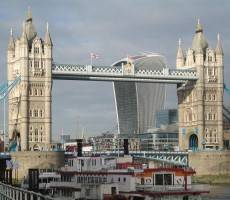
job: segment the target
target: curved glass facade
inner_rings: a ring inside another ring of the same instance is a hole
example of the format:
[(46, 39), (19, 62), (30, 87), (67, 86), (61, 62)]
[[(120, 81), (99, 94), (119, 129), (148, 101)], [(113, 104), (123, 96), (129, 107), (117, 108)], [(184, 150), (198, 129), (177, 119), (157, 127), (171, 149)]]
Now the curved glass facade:
[[(161, 83), (152, 83), (118, 82), (114, 82), (114, 92), (116, 105), (118, 126), (120, 134), (127, 134), (144, 133), (149, 129), (155, 127), (155, 112), (162, 109), (164, 104), (165, 96), (165, 85)], [(145, 55), (143, 56), (137, 56), (129, 57), (129, 61), (130, 61), (134, 64), (135, 70), (142, 69), (161, 69), (167, 67), (161, 55)], [(122, 63), (125, 64), (127, 63), (127, 59), (123, 59), (112, 65), (115, 66), (121, 66)]]

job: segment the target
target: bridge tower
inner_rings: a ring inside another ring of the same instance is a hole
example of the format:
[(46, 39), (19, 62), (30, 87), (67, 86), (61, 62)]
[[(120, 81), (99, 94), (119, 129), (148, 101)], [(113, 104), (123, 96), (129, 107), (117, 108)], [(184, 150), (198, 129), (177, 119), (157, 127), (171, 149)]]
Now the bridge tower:
[(179, 41), (176, 63), (178, 69), (187, 69), (192, 68), (196, 70), (199, 77), (197, 81), (190, 81), (184, 85), (178, 85), (177, 91), (178, 99), (179, 125), (179, 146), (181, 150), (192, 149), (192, 150), (208, 148), (217, 149), (223, 148), (223, 115), (222, 111), (223, 107), (223, 86), (224, 80), (223, 73), (224, 69), (223, 60), (223, 52), (219, 34), (217, 37), (217, 44), (215, 49), (211, 49), (208, 45), (207, 41), (204, 36), (202, 27), (198, 20), (196, 27), (195, 35), (192, 43), (192, 47), (188, 49), (186, 57), (184, 54), (181, 45), (181, 41)]
[(52, 43), (49, 31), (47, 26), (44, 40), (38, 37), (38, 35), (33, 24), (32, 15), (31, 11), (29, 9), (23, 27), (22, 34), (18, 39), (14, 39), (12, 31), (9, 39), (7, 56), (8, 82), (14, 80), (17, 74), (21, 76), (21, 83), (15, 87), (9, 95), (8, 100), (8, 108), (9, 112), (8, 119), (8, 132), (10, 140), (18, 140), (18, 145), (22, 151), (31, 150), (38, 150), (47, 149), (51, 141), (51, 101), (52, 79)]

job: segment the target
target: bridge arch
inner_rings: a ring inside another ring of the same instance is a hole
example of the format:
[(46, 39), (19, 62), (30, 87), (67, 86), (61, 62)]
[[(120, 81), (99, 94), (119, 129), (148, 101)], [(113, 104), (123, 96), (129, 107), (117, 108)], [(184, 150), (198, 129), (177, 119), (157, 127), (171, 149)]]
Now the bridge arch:
[(189, 149), (193, 150), (197, 150), (198, 146), (198, 138), (196, 134), (192, 134), (191, 136), (190, 134), (189, 141)]

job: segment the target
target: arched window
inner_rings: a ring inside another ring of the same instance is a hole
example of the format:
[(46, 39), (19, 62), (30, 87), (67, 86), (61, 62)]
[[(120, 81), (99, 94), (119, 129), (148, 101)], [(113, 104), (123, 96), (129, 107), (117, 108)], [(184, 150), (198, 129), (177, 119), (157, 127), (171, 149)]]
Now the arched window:
[(38, 94), (38, 93), (37, 89), (34, 89), (34, 95), (37, 96)]
[(214, 94), (211, 96), (213, 97), (213, 101), (217, 100), (216, 99), (216, 95)]
[(213, 116), (213, 120), (217, 119), (216, 118), (216, 114), (214, 112)]
[(41, 88), (40, 90), (40, 96), (44, 95), (43, 94), (43, 92)]
[(43, 116), (43, 112), (44, 111), (40, 110), (40, 115), (41, 119)]
[(34, 68), (37, 69), (39, 68), (39, 60), (35, 60), (34, 63)]
[(34, 53), (37, 54), (39, 54), (39, 47), (35, 47), (34, 49)]
[(34, 112), (34, 117), (38, 117), (38, 110), (35, 109)]
[(208, 57), (208, 61), (211, 62), (212, 60), (212, 56), (209, 55)]

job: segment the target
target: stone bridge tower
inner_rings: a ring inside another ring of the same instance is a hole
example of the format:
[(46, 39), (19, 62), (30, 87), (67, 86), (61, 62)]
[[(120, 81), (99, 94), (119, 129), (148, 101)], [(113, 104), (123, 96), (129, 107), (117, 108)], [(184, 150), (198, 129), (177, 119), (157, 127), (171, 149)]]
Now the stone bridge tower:
[(44, 40), (38, 37), (37, 33), (33, 24), (31, 11), (29, 9), (26, 20), (23, 24), (23, 28), (21, 36), (17, 39), (14, 39), (11, 30), (8, 46), (7, 58), (8, 70), (8, 83), (14, 80), (17, 74), (21, 76), (21, 83), (15, 87), (9, 95), (8, 104), (9, 108), (8, 125), (9, 140), (15, 139), (16, 135), (18, 135), (18, 142), (20, 145), (22, 151), (31, 150), (44, 150), (48, 148), (51, 141), (51, 101), (52, 79), (52, 43), (47, 24), (47, 26)]
[(211, 49), (208, 45), (203, 33), (203, 29), (198, 20), (196, 27), (195, 35), (193, 39), (192, 47), (188, 49), (186, 57), (184, 56), (180, 40), (178, 50), (176, 64), (178, 69), (189, 69), (191, 68), (196, 70), (199, 78), (196, 82), (189, 82), (184, 85), (178, 85), (177, 91), (178, 99), (179, 125), (179, 144), (180, 150), (192, 149), (192, 150), (208, 148), (215, 149), (219, 149), (223, 148), (223, 115), (222, 111), (223, 107), (223, 73), (224, 69), (223, 60), (223, 52), (219, 34), (217, 37), (217, 44), (215, 49)]

